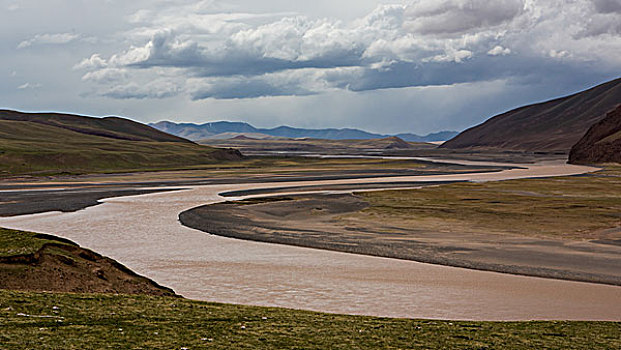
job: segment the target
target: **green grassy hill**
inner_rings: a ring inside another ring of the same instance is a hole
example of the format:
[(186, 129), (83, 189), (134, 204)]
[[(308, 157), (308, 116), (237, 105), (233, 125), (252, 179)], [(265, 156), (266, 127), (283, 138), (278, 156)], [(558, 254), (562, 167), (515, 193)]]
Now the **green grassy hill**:
[(164, 133), (142, 124), (119, 117), (97, 118), (63, 114), (25, 113), (10, 111), (0, 111), (0, 176), (26, 174), (45, 175), (49, 174), (134, 171), (168, 169), (191, 168), (226, 160), (237, 160), (242, 157), (238, 152), (199, 145), (188, 140)]

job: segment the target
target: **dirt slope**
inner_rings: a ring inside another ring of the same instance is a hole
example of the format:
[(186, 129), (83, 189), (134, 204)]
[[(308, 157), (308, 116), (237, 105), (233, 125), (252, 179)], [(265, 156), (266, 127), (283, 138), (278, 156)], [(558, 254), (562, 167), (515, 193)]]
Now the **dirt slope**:
[(544, 152), (558, 152), (567, 153), (592, 125), (604, 118), (605, 114), (621, 103), (621, 78), (605, 83), (585, 91), (569, 96), (545, 102), (522, 107), (491, 118), (482, 124), (469, 129), (443, 144), (441, 148), (453, 149), (474, 148), (490, 148)]
[(36, 291), (95, 293), (144, 294), (150, 295), (169, 296), (176, 295), (172, 290), (161, 286), (151, 280), (136, 274), (118, 262), (81, 247), (70, 241), (53, 236), (6, 229), (0, 228), (0, 289)]
[(592, 126), (578, 143), (572, 147), (569, 157), (569, 162), (575, 164), (613, 163), (621, 163), (621, 105), (614, 110), (608, 113), (606, 117)]

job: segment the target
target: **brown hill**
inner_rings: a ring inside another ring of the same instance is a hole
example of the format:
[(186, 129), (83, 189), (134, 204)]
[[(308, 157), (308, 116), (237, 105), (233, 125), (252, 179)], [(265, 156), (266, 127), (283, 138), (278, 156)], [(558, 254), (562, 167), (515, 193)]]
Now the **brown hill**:
[(258, 140), (255, 138), (246, 136), (242, 134), (231, 138), (233, 140)]
[(393, 137), (382, 138), (384, 139), (377, 140), (377, 143), (380, 148), (389, 149), (405, 149), (414, 148), (411, 144), (396, 136), (391, 136)]
[(584, 134), (590, 126), (604, 118), (605, 114), (616, 107), (621, 101), (621, 77), (573, 95), (519, 108), (494, 117), (479, 125), (469, 129), (443, 144), (441, 148), (457, 149), (470, 148), (492, 148), (512, 150), (555, 152), (568, 152), (571, 148)]
[(88, 135), (98, 136), (122, 140), (139, 141), (177, 142), (188, 143), (192, 143), (189, 140), (163, 132), (146, 125), (128, 119), (117, 117), (110, 117), (100, 118), (76, 115), (56, 113), (30, 113), (8, 110), (0, 110), (0, 120), (8, 120), (26, 122), (52, 126)]
[(61, 173), (80, 173), (134, 171), (180, 169), (229, 160), (240, 160), (242, 155), (237, 151), (220, 149), (199, 145), (191, 141), (159, 131), (143, 124), (119, 117), (97, 118), (66, 114), (44, 113), (25, 113), (13, 111), (0, 110), (0, 176), (23, 174), (51, 175)]
[(621, 163), (621, 105), (614, 110), (608, 113), (604, 119), (594, 124), (577, 144), (572, 147), (569, 156), (569, 162), (574, 164), (597, 163)]
[(80, 247), (75, 243), (58, 237), (42, 234), (0, 228), (0, 289), (60, 292), (142, 294), (165, 296), (172, 296), (176, 294), (170, 289), (162, 286), (149, 279), (138, 275), (116, 261)]

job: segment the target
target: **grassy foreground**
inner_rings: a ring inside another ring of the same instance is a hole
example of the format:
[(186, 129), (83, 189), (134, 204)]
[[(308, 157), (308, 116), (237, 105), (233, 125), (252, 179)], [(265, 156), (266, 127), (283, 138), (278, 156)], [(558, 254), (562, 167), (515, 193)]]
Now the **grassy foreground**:
[(423, 188), (418, 190), (385, 191), (357, 193), (370, 203), (370, 207), (358, 213), (345, 216), (347, 219), (384, 223), (396, 226), (443, 232), (491, 232), (571, 239), (587, 239), (598, 238), (601, 230), (621, 226), (621, 166), (609, 166), (603, 171), (581, 176), (548, 178), (544, 179), (527, 179), (481, 183), (462, 183)]
[(541, 348), (580, 349), (608, 349), (621, 347), (621, 323), (605, 322), (469, 322), (393, 319), (329, 314), (272, 308), (220, 304), (165, 297), (82, 294), (52, 294), (0, 291), (0, 342), (2, 349), (89, 349), (94, 348), (143, 349), (372, 349), (449, 348), (455, 349), (494, 348), (528, 349)]

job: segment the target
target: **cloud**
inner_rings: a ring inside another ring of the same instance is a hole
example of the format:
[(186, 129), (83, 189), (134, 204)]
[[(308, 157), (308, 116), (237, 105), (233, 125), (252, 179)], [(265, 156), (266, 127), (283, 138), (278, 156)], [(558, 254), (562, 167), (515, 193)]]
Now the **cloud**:
[(604, 14), (613, 13), (621, 13), (621, 1), (617, 0), (594, 0), (593, 2), (598, 13), (606, 13)]
[(585, 27), (578, 31), (578, 33), (573, 37), (580, 38), (598, 36), (608, 34), (619, 40), (618, 36), (621, 35), (621, 20), (619, 19), (621, 15), (621, 1), (617, 0), (593, 0), (593, 6), (595, 10)]
[(40, 83), (33, 83), (27, 82), (17, 87), (18, 90), (33, 89), (37, 89), (42, 87), (42, 84)]
[(51, 45), (65, 44), (73, 41), (81, 37), (79, 34), (71, 33), (57, 33), (55, 34), (38, 34), (31, 38), (23, 41), (18, 44), (17, 49), (23, 49), (29, 47), (33, 45), (40, 45), (44, 44)]
[(551, 49), (548, 54), (551, 58), (555, 58), (560, 59), (570, 57), (571, 55), (568, 51), (562, 50), (558, 50)]
[(82, 69), (91, 70), (102, 69), (107, 67), (108, 65), (107, 61), (104, 59), (98, 54), (94, 54), (90, 57), (84, 59), (74, 66), (73, 68), (78, 70)]
[(348, 34), (341, 35), (338, 29), (325, 20), (311, 21), (302, 17), (288, 18), (252, 29), (239, 31), (232, 35), (221, 45), (213, 47), (200, 45), (192, 39), (186, 39), (171, 30), (163, 30), (156, 33), (144, 46), (133, 47), (122, 53), (113, 56), (103, 65), (130, 66), (139, 68), (166, 67), (189, 68), (197, 75), (206, 76), (255, 75), (291, 69), (318, 68), (331, 68), (345, 66), (360, 65), (364, 45), (357, 43), (354, 38), (347, 38)]
[(114, 64), (119, 65), (132, 65), (138, 67), (145, 68), (157, 66), (164, 67), (190, 67), (200, 65), (204, 62), (203, 49), (195, 42), (191, 40), (183, 40), (175, 35), (173, 31), (169, 30), (157, 32), (146, 45), (142, 47), (134, 47), (123, 54), (118, 56), (113, 56), (110, 61)]
[(332, 73), (341, 70), (341, 68), (336, 68), (328, 70), (310, 68), (266, 74), (260, 76), (248, 77), (243, 77), (235, 76), (223, 78), (198, 78), (192, 79), (188, 82), (189, 90), (193, 100), (199, 100), (208, 98), (223, 99), (229, 99), (252, 98), (270, 96), (305, 96), (317, 94), (318, 91), (326, 91), (334, 88), (327, 81), (326, 74)]
[(456, 34), (500, 25), (509, 22), (522, 13), (524, 6), (524, 0), (497, 0), (493, 1), (483, 0), (419, 0), (409, 6), (406, 13), (407, 19), (405, 25), (411, 31), (425, 35), (434, 34)]
[(313, 94), (313, 92), (304, 89), (299, 86), (282, 83), (274, 83), (265, 79), (257, 78), (246, 79), (236, 78), (232, 78), (224, 80), (220, 80), (211, 84), (204, 84), (198, 89), (192, 93), (192, 100), (200, 100), (208, 98), (223, 99), (230, 99), (251, 98), (271, 96), (300, 96)]
[(464, 61), (473, 57), (473, 52), (466, 50), (451, 50), (451, 51), (443, 54), (434, 56), (429, 58), (423, 59), (423, 62), (451, 62), (460, 63)]
[(88, 72), (82, 76), (82, 81), (88, 81), (95, 82), (101, 84), (113, 83), (117, 82), (122, 81), (128, 78), (128, 72), (124, 69), (111, 68), (107, 69), (102, 69)]
[[(181, 94), (193, 100), (255, 98), (265, 96), (297, 96), (326, 93), (335, 90), (358, 91), (419, 86), (448, 85), (499, 79), (523, 81), (535, 71), (545, 75), (542, 66), (556, 73), (555, 63), (574, 70), (585, 62), (600, 62), (598, 71), (612, 71), (621, 65), (621, 44), (618, 39), (621, 27), (618, 17), (618, 1), (502, 0), (492, 2), (480, 0), (417, 0), (408, 5), (381, 5), (365, 16), (348, 22), (327, 18), (310, 18), (300, 15), (231, 13), (219, 12), (215, 2), (137, 11), (127, 19), (134, 26), (124, 35), (130, 44), (110, 55), (95, 53), (77, 63), (73, 68), (85, 71), (82, 79), (85, 83), (98, 84), (102, 95), (114, 98), (155, 98)], [(164, 85), (160, 90), (155, 86), (158, 82)], [(149, 88), (136, 81), (149, 83)]]
[(179, 94), (179, 87), (167, 81), (156, 81), (145, 84), (130, 83), (123, 85), (115, 85), (99, 95), (116, 99), (160, 99), (172, 97)]
[(488, 51), (487, 54), (491, 56), (507, 55), (511, 53), (511, 50), (508, 48), (503, 48), (502, 46), (498, 45), (496, 45), (496, 46)]

